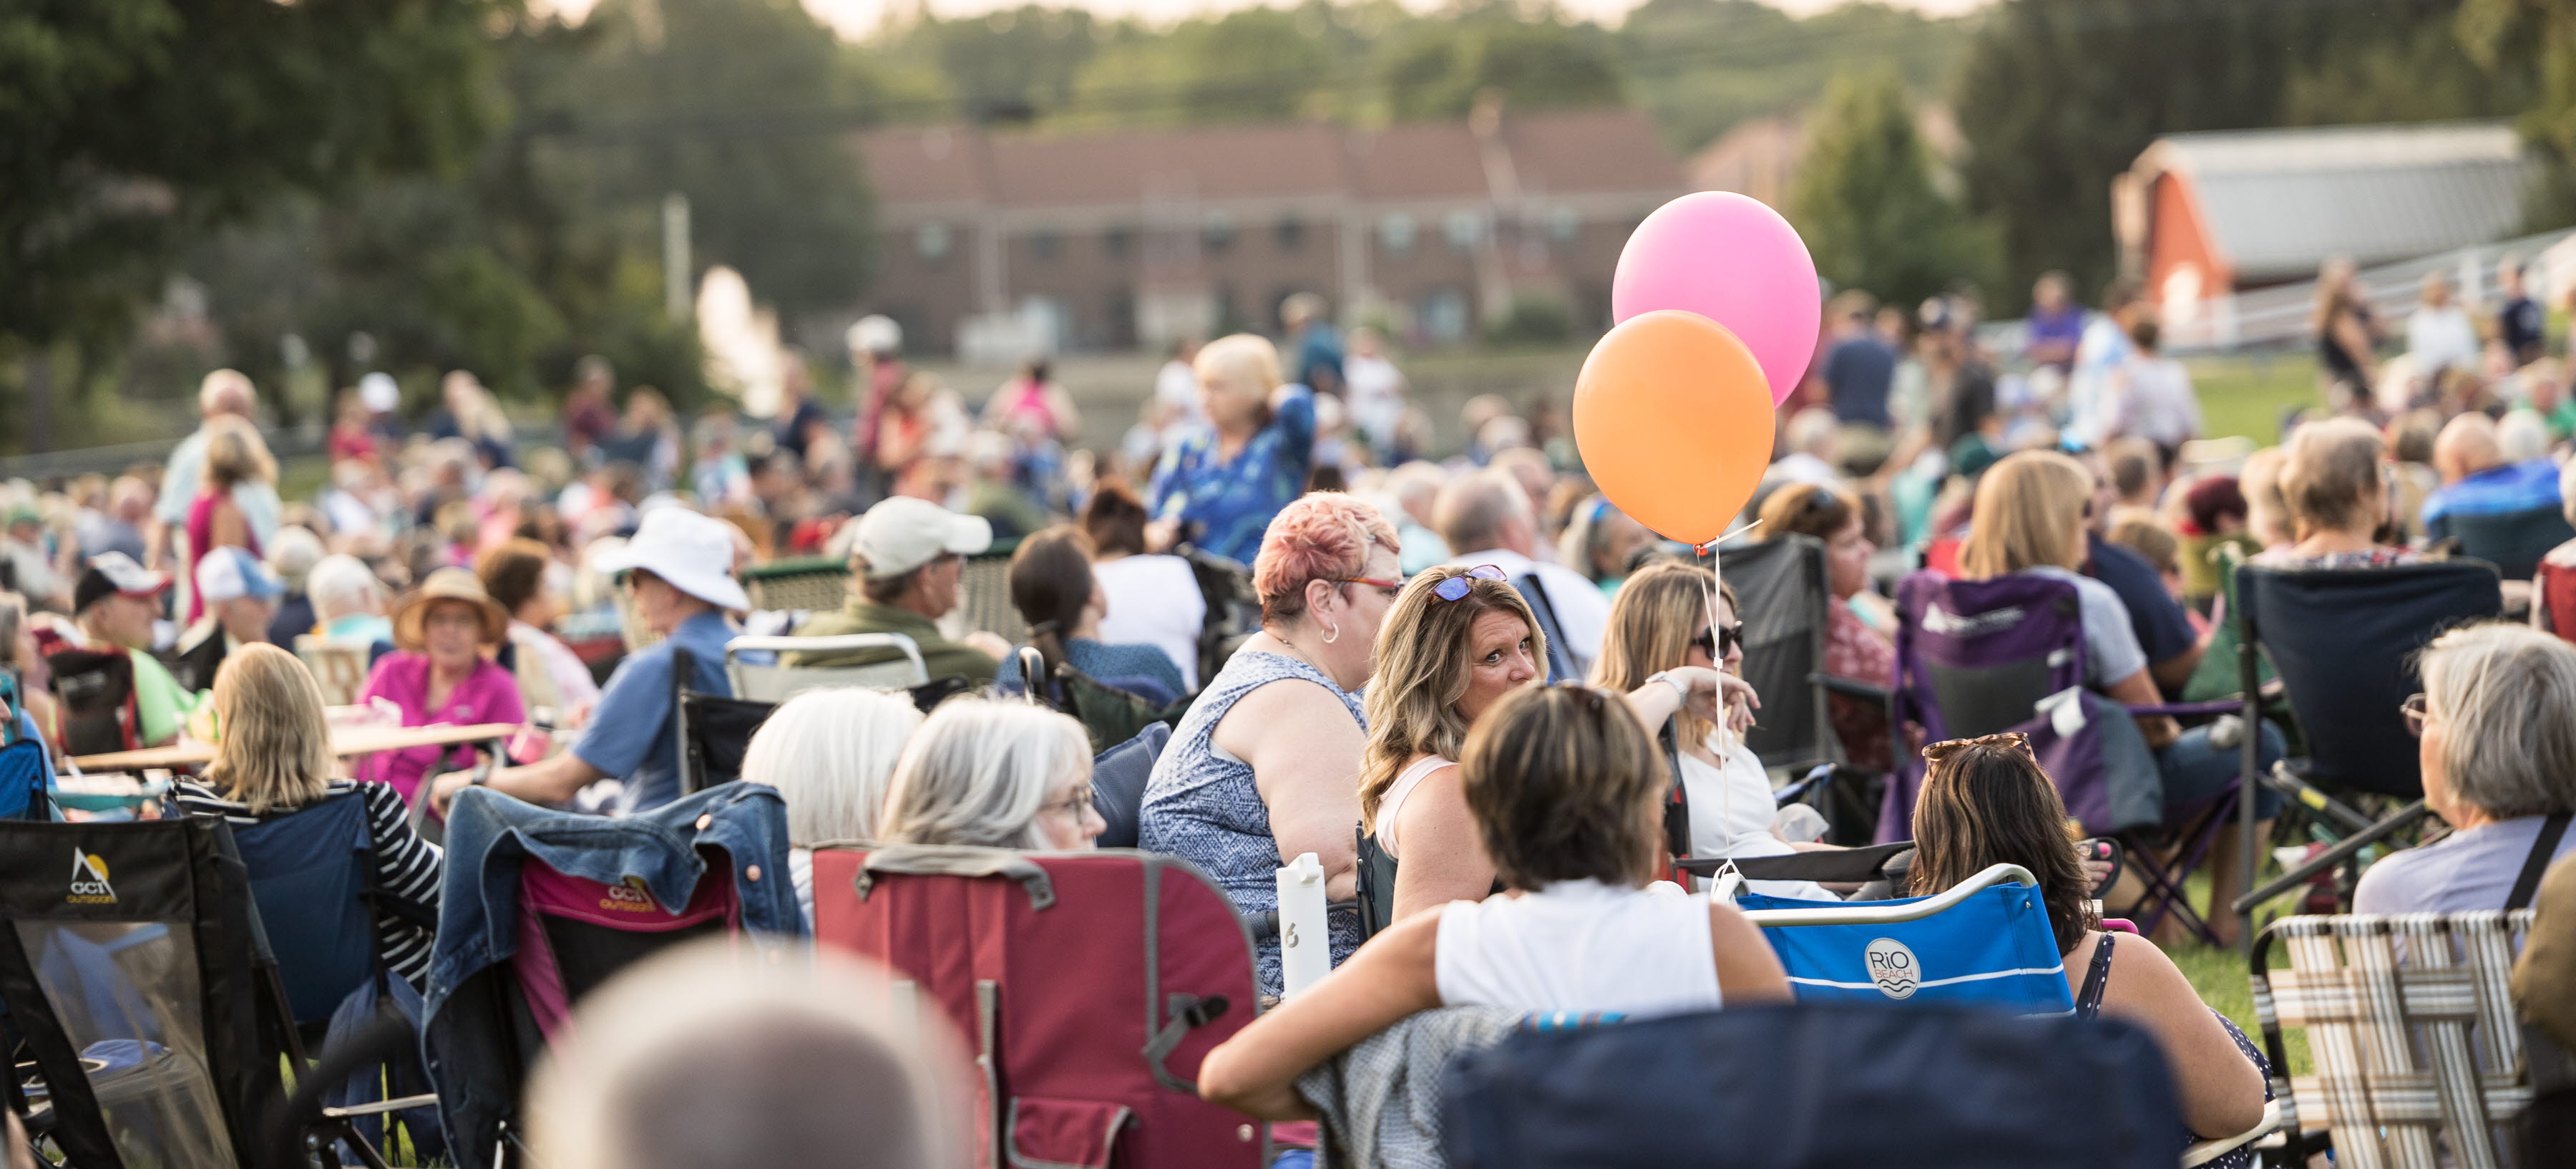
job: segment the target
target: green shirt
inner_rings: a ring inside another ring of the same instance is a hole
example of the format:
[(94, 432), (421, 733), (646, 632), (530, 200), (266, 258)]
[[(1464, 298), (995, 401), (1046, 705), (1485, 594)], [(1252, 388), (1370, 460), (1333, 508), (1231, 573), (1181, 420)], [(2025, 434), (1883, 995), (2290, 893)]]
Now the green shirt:
[(134, 693), (140, 724), (140, 741), (148, 746), (167, 742), (179, 732), (187, 715), (193, 712), (202, 696), (186, 690), (157, 658), (145, 651), (128, 649), (133, 666)]
[[(991, 684), (999, 664), (987, 654), (944, 636), (932, 620), (910, 611), (853, 597), (840, 612), (815, 616), (794, 632), (796, 636), (832, 636), (863, 633), (896, 633), (911, 637), (918, 647), (932, 680), (961, 675), (978, 687)], [(781, 656), (785, 666), (853, 666), (874, 664), (899, 659), (900, 653), (892, 649), (872, 648), (818, 654), (794, 651)]]

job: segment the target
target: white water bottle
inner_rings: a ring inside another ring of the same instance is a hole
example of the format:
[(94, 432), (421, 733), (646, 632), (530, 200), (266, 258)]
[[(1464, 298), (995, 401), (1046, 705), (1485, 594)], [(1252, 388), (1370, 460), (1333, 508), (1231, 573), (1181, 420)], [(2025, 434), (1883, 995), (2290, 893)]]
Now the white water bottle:
[(1283, 999), (1295, 996), (1323, 978), (1330, 970), (1329, 937), (1326, 915), (1325, 874), (1315, 853), (1300, 854), (1290, 865), (1275, 870), (1283, 976)]

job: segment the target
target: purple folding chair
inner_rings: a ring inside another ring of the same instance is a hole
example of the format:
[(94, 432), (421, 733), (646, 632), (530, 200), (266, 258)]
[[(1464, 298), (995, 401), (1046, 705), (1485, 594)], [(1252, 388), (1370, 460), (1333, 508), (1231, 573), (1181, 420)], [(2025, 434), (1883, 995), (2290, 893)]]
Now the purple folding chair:
[[(2215, 935), (2183, 896), (2183, 880), (2205, 859), (2234, 802), (2239, 780), (2205, 801), (2166, 812), (2158, 787), (2120, 778), (2110, 761), (2122, 755), (2154, 763), (2134, 725), (2134, 717), (2216, 715), (2237, 709), (2235, 701), (2127, 707), (2084, 688), (2085, 654), (2079, 597), (2072, 582), (2036, 576), (2011, 576), (1981, 581), (1956, 580), (1926, 569), (1908, 576), (1898, 587), (1897, 678), (1893, 701), (1895, 727), (1919, 723), (1928, 742), (2020, 731), (2086, 834), (2120, 839), (2146, 890), (2135, 904), (2111, 915), (2134, 918), (2142, 931), (2152, 932), (2168, 912), (2177, 915), (2192, 932), (2215, 945)], [(1919, 754), (1899, 750), (1899, 770), (1887, 786), (1880, 821), (1881, 840), (1902, 839), (1908, 832), (1924, 769)], [(2153, 837), (2179, 845), (2171, 862), (2160, 861)]]

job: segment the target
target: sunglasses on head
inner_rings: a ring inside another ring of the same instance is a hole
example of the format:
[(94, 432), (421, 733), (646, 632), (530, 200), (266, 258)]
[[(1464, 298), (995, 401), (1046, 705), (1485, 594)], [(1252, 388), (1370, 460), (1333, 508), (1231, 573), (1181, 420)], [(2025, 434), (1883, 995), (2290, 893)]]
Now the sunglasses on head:
[(1721, 660), (1729, 653), (1743, 645), (1743, 622), (1739, 620), (1724, 626), (1702, 630), (1688, 645), (1695, 646), (1707, 653), (1712, 660)]
[(1498, 581), (1508, 581), (1508, 574), (1498, 566), (1487, 564), (1472, 567), (1459, 575), (1442, 579), (1433, 586), (1432, 593), (1440, 601), (1455, 601), (1463, 599), (1471, 589), (1471, 578)]

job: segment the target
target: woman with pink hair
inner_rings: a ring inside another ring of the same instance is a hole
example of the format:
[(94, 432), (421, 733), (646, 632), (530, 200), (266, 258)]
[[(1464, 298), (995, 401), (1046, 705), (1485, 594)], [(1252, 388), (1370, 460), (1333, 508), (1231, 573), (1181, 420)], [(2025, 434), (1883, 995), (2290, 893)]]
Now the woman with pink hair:
[[(1329, 937), (1332, 960), (1346, 958), (1360, 940), (1359, 921), (1351, 911), (1356, 889), (1357, 776), (1366, 739), (1360, 692), (1370, 677), (1378, 625), (1401, 586), (1397, 532), (1378, 511), (1346, 494), (1316, 492), (1292, 502), (1268, 524), (1253, 566), (1264, 623), (1207, 683), (1160, 756), (1145, 790), (1139, 815), (1139, 848), (1188, 858), (1212, 875), (1241, 913), (1276, 909), (1275, 870), (1304, 852), (1317, 854), (1327, 877), (1327, 900), (1336, 904)], [(1258, 950), (1257, 981), (1263, 994), (1281, 993), (1281, 958), (1275, 938)]]

